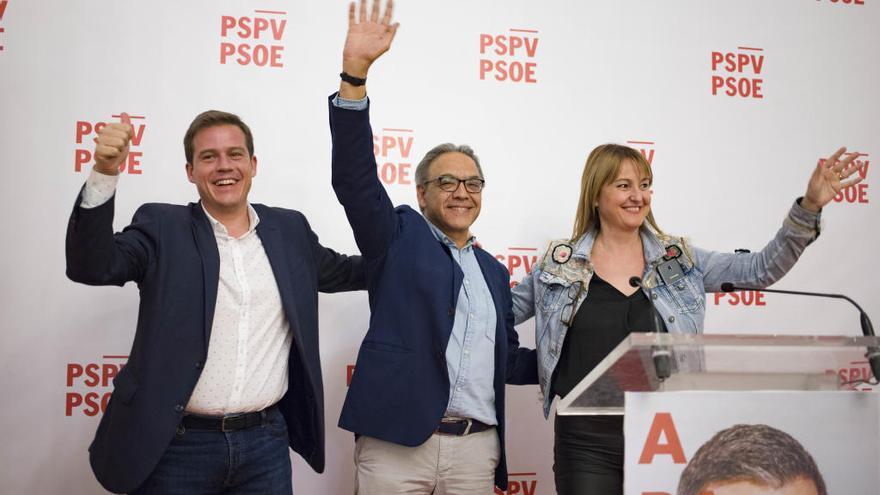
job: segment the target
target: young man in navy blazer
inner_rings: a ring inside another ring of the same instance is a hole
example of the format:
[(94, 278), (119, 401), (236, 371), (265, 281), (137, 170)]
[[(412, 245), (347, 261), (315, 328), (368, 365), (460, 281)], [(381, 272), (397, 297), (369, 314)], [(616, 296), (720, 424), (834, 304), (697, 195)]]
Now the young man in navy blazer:
[(358, 10), (351, 4), (339, 94), (331, 95), (329, 105), (333, 143), (332, 176), (334, 190), (345, 210), (365, 262), (371, 312), (370, 325), (359, 352), (355, 370), (341, 415), (340, 426), (356, 434), (356, 482), (358, 495), (416, 494), (492, 494), (494, 485), (506, 490), (507, 476), (504, 449), (504, 383), (538, 383), (535, 352), (520, 348), (513, 323), (508, 271), (477, 244), (469, 229), (479, 215), (484, 178), (477, 157), (469, 147), (445, 144), (428, 151), (415, 173), (420, 213), (405, 205), (395, 208), (377, 177), (365, 84), (369, 66), (389, 48), (398, 24), (391, 24), (391, 1), (380, 20), (379, 2), (375, 0), (370, 13), (362, 0)]
[(97, 140), (94, 167), (76, 202), (67, 231), (67, 274), (70, 279), (90, 285), (122, 285), (133, 280), (141, 291), (137, 329), (127, 364), (114, 379), (114, 391), (89, 450), (92, 468), (101, 485), (113, 492), (177, 494), (238, 493), (291, 494), (291, 470), (288, 445), (320, 473), (324, 467), (323, 394), (318, 350), (317, 291), (331, 292), (366, 288), (361, 257), (347, 257), (321, 246), (301, 212), (248, 203), (248, 195), (257, 165), (250, 129), (235, 115), (211, 110), (196, 117), (184, 138), (187, 177), (197, 188), (201, 201), (187, 205), (145, 204), (137, 210), (131, 224), (120, 233), (113, 234), (114, 199), (119, 164), (126, 160), (132, 131), (128, 115), (100, 130)]

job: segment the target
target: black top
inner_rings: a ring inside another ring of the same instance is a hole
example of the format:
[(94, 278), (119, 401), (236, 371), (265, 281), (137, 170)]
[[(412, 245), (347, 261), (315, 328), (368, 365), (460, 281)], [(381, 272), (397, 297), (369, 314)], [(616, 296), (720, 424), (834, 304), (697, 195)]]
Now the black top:
[(559, 361), (554, 372), (552, 388), (554, 394), (565, 396), (606, 356), (623, 340), (632, 332), (651, 332), (654, 327), (651, 303), (643, 291), (638, 290), (628, 297), (594, 273), (589, 284), (588, 295), (579, 308), (565, 337)]

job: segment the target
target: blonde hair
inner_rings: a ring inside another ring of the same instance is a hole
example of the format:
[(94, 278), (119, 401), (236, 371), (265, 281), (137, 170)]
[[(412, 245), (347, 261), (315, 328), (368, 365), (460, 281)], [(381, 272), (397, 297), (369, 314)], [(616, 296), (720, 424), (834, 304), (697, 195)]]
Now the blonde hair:
[[(626, 160), (632, 161), (638, 170), (647, 177), (652, 177), (651, 166), (641, 153), (631, 147), (615, 144), (603, 144), (593, 149), (588, 157), (583, 170), (581, 181), (581, 191), (571, 241), (575, 242), (591, 229), (600, 227), (598, 212), (595, 206), (602, 188), (613, 181), (618, 176), (622, 163)], [(658, 234), (663, 234), (653, 217), (653, 213), (649, 212), (646, 219), (651, 228)]]

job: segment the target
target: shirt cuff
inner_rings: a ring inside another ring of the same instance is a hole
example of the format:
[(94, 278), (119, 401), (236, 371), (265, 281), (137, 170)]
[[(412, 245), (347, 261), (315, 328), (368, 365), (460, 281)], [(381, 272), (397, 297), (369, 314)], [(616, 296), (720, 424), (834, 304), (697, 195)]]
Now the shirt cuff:
[(346, 99), (341, 97), (337, 94), (332, 101), (333, 105), (340, 109), (359, 111), (366, 110), (368, 106), (368, 97), (365, 96), (364, 98), (357, 100), (352, 100)]
[(105, 203), (114, 196), (116, 189), (119, 177), (118, 175), (108, 175), (92, 170), (86, 181), (85, 186), (82, 192), (82, 200), (79, 207), (90, 209), (100, 206)]
[(820, 234), (822, 229), (821, 214), (821, 208), (819, 212), (813, 212), (804, 208), (799, 204), (802, 197), (798, 197), (794, 202), (789, 212), (789, 217), (792, 222), (802, 228), (807, 229), (815, 233), (813, 239), (817, 238)]

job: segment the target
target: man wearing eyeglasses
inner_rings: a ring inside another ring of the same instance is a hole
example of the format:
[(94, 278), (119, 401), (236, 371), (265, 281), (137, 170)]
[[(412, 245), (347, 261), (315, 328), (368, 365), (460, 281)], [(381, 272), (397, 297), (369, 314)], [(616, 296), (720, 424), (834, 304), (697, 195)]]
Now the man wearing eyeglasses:
[(380, 20), (380, 4), (375, 0), (369, 14), (363, 0), (358, 8), (351, 4), (339, 93), (330, 96), (330, 120), (333, 143), (332, 176), (334, 190), (344, 208), (365, 261), (371, 313), (369, 329), (359, 351), (356, 366), (341, 415), (339, 426), (355, 433), (356, 486), (358, 495), (391, 494), (492, 494), (494, 485), (506, 490), (507, 476), (504, 449), (504, 383), (538, 383), (535, 352), (519, 347), (513, 321), (508, 272), (493, 256), (477, 246), (470, 228), (480, 213), (484, 176), (477, 157), (470, 147), (442, 144), (430, 150), (416, 168), (416, 193), (421, 214), (406, 205), (394, 207), (377, 176), (365, 83), (369, 66), (389, 48), (398, 24), (391, 24), (391, 0)]

